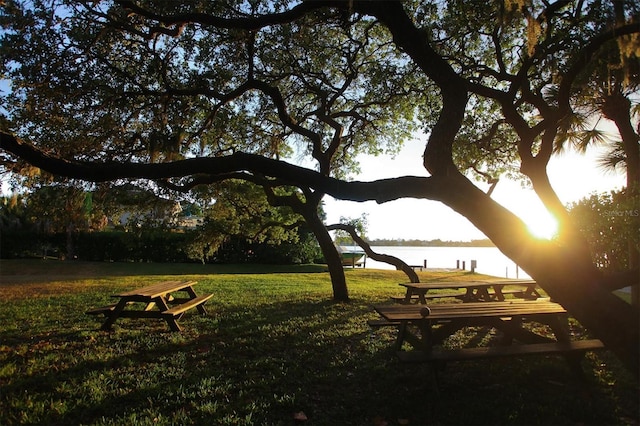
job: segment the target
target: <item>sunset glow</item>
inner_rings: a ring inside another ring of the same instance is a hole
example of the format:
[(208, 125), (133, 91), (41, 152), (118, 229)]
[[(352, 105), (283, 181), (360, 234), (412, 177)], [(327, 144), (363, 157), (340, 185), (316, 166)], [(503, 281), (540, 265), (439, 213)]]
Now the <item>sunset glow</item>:
[(524, 219), (525, 222), (529, 231), (534, 237), (544, 239), (551, 239), (558, 233), (558, 222), (550, 213), (542, 213), (537, 215), (528, 217)]

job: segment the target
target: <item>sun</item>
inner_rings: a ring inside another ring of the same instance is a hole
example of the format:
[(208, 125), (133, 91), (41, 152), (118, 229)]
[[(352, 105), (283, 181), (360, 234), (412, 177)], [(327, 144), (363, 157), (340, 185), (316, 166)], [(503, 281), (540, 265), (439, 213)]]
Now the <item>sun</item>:
[(549, 212), (543, 212), (528, 217), (524, 220), (531, 235), (540, 239), (552, 239), (558, 234), (558, 222)]

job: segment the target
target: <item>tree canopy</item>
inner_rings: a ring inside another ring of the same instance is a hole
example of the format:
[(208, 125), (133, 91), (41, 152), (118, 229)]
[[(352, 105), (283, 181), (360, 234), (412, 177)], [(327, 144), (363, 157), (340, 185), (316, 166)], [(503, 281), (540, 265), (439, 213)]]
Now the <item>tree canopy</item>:
[[(3, 167), (16, 173), (33, 173), (33, 167), (63, 177), (97, 182), (124, 179), (145, 179), (183, 190), (230, 178), (250, 180), (263, 186), (269, 195), (281, 184), (301, 189), (295, 200), (286, 198), (304, 216), (322, 246), (327, 244), (318, 228), (317, 205), (325, 194), (344, 200), (385, 202), (405, 197), (439, 200), (469, 219), (477, 227), (637, 372), (639, 333), (638, 309), (611, 295), (611, 288), (638, 284), (638, 275), (604, 276), (592, 261), (587, 243), (553, 190), (545, 169), (551, 156), (568, 142), (596, 140), (597, 134), (587, 120), (601, 115), (615, 122), (623, 141), (630, 193), (638, 188), (638, 126), (634, 108), (638, 86), (638, 44), (640, 6), (632, 1), (402, 1), (219, 1), (215, 2), (38, 0), (26, 2), (6, 1), (3, 9), (2, 64), (13, 89), (1, 100), (6, 113), (0, 138)], [(560, 236), (552, 241), (531, 238), (524, 223), (474, 185), (473, 175), (494, 183), (507, 174), (525, 176), (545, 205), (560, 221)], [(429, 134), (422, 161), (429, 177), (404, 176), (371, 182), (345, 181), (346, 172), (357, 170), (356, 154), (395, 150), (417, 128)]]

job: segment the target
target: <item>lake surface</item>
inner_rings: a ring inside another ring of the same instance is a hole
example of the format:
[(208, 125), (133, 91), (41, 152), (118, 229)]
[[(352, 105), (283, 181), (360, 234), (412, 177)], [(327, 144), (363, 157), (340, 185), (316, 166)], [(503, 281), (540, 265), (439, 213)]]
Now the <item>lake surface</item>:
[[(515, 263), (504, 255), (495, 247), (419, 247), (397, 246), (372, 246), (372, 250), (377, 253), (391, 255), (399, 258), (410, 265), (423, 265), (426, 259), (428, 268), (434, 268), (455, 269), (458, 263), (461, 269), (464, 261), (466, 270), (471, 270), (471, 261), (475, 260), (477, 264), (475, 271), (481, 273), (503, 278), (514, 278), (527, 279), (531, 277), (521, 269), (517, 268)], [(394, 266), (366, 258), (366, 268), (377, 269), (395, 269)]]

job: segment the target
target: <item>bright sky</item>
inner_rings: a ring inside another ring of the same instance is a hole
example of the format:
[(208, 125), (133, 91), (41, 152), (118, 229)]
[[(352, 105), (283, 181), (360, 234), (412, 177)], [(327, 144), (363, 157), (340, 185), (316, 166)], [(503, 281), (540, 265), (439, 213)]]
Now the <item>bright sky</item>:
[[(336, 200), (328, 196), (325, 199), (325, 210), (327, 214), (327, 224), (338, 223), (341, 217), (358, 218), (364, 213), (368, 213), (368, 227), (367, 238), (372, 239), (404, 239), (465, 241), (487, 238), (465, 218), (439, 202), (427, 200), (404, 199), (381, 204), (370, 202), (361, 203)], [(626, 179), (624, 175), (605, 172), (597, 167), (596, 162), (599, 155), (596, 148), (584, 155), (568, 152), (552, 158), (548, 168), (551, 182), (563, 203), (568, 203), (577, 201), (594, 192), (602, 192), (622, 188), (625, 184)], [(407, 175), (428, 176), (422, 165), (423, 140), (415, 139), (407, 143), (400, 154), (394, 160), (387, 156), (376, 157), (368, 156), (361, 157), (361, 165), (362, 173), (356, 179), (364, 181)], [(507, 181), (503, 179), (498, 184), (491, 197), (520, 217), (530, 226), (541, 228), (549, 227), (550, 217), (533, 191), (529, 189), (523, 189), (519, 182)], [(484, 185), (481, 189), (486, 190), (489, 185)]]

